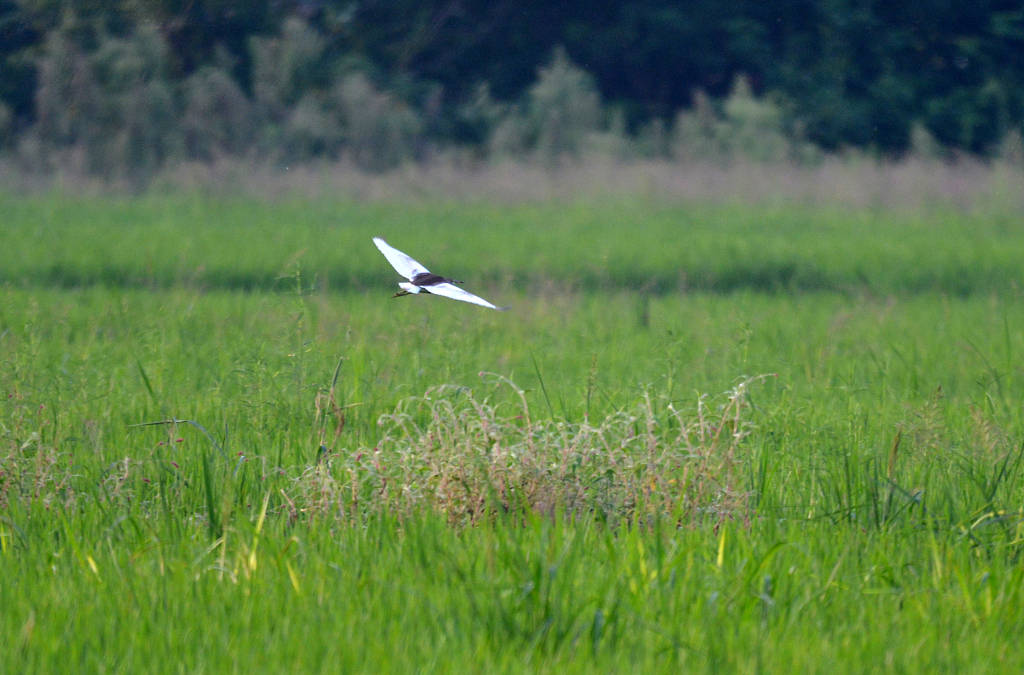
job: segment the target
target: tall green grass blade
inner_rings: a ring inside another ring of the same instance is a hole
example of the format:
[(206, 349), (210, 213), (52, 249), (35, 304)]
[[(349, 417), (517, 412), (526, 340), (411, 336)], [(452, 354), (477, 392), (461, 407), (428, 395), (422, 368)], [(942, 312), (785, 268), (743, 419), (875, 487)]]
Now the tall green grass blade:
[(552, 405), (547, 390), (545, 383), (534, 354), (531, 351), (531, 359), (534, 369), (537, 378), (545, 401), (546, 406), (549, 412), (549, 419), (553, 419), (555, 418)]
[(207, 518), (206, 518), (208, 534), (211, 540), (216, 540), (223, 536), (223, 530), (218, 507), (219, 496), (216, 487), (216, 481), (210, 453), (204, 450), (201, 455), (202, 459), (203, 483)]

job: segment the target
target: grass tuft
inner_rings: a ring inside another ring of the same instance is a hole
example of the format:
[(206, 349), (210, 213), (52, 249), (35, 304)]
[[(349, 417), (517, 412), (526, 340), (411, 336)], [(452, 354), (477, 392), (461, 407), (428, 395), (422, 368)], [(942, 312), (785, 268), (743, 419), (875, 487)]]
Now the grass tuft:
[(515, 393), (515, 404), (499, 403), (464, 386), (442, 385), (401, 401), (393, 412), (380, 416), (381, 439), (372, 450), (359, 450), (332, 460), (326, 472), (319, 466), (310, 467), (300, 482), (306, 508), (331, 513), (351, 512), (356, 506), (373, 511), (388, 510), (407, 516), (424, 509), (443, 514), (452, 524), (471, 524), (512, 513), (560, 514), (570, 518), (595, 517), (608, 522), (635, 522), (667, 516), (682, 524), (748, 517), (748, 492), (741, 486), (740, 447), (750, 432), (748, 388), (765, 377), (745, 378), (721, 397), (699, 397), (688, 415), (669, 400), (646, 392), (640, 400), (597, 421), (570, 422), (533, 414), (524, 391), (503, 375), (484, 374), (491, 382), (506, 386)]

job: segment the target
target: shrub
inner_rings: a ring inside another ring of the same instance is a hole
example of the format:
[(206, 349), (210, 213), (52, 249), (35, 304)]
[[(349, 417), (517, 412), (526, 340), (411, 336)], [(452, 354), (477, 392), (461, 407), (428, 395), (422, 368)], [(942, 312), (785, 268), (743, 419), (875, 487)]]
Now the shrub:
[(285, 125), (280, 152), (283, 158), (290, 160), (306, 160), (318, 157), (335, 157), (342, 140), (342, 132), (335, 115), (326, 109), (319, 96), (308, 94), (290, 109)]
[(554, 160), (564, 155), (579, 156), (587, 136), (599, 129), (602, 117), (601, 101), (592, 77), (570, 61), (564, 50), (560, 48), (555, 50), (552, 60), (549, 65), (540, 69), (537, 82), (529, 89), (528, 96), (527, 117), (534, 147), (541, 156)]
[(285, 21), (280, 36), (266, 38), (254, 37), (250, 39), (249, 49), (252, 60), (252, 87), (255, 100), (262, 114), (272, 123), (283, 123), (289, 108), (295, 105), (309, 92), (322, 83), (323, 56), (325, 44), (323, 38), (304, 21), (296, 17), (290, 17)]
[(248, 99), (227, 72), (208, 65), (190, 76), (184, 85), (185, 109), (182, 123), (187, 153), (192, 158), (208, 160), (224, 155), (237, 155), (245, 153), (254, 139), (255, 129), (252, 107)]
[(531, 145), (531, 136), (529, 124), (518, 108), (512, 107), (509, 111), (493, 128), (487, 142), (487, 151), (490, 156), (498, 159), (515, 157), (519, 157), (526, 153)]
[(485, 83), (481, 83), (475, 89), (467, 101), (456, 108), (456, 115), (459, 126), (463, 131), (463, 135), (472, 143), (482, 145), (485, 149), (493, 137), (496, 130), (504, 119), (508, 118), (510, 106), (496, 101), (492, 97), (489, 86)]
[(38, 61), (38, 85), (36, 91), (36, 105), (37, 123), (34, 131), (47, 145), (58, 148), (89, 142), (96, 137), (101, 95), (86, 55), (60, 31), (54, 31), (47, 36), (42, 53)]
[(750, 430), (748, 388), (762, 377), (746, 379), (718, 400), (700, 396), (693, 411), (686, 415), (669, 401), (645, 395), (632, 406), (600, 420), (572, 422), (538, 417), (529, 407), (523, 391), (505, 377), (490, 376), (510, 387), (519, 402), (510, 409), (464, 387), (440, 386), (401, 402), (394, 412), (381, 417), (382, 439), (373, 450), (359, 450), (332, 459), (326, 471), (314, 466), (299, 478), (304, 511), (340, 514), (370, 510), (410, 514), (426, 509), (445, 514), (452, 523), (464, 524), (506, 513), (540, 512), (630, 522), (659, 517), (675, 518), (681, 523), (747, 517), (741, 447)]
[(35, 131), (42, 153), (67, 150), (80, 157), (85, 171), (108, 176), (125, 175), (142, 178), (154, 171), (170, 158), (179, 154), (181, 146), (176, 103), (167, 73), (168, 49), (161, 35), (152, 26), (142, 25), (128, 38), (101, 36), (97, 49), (91, 53), (84, 52), (62, 31), (51, 32), (39, 63), (39, 85), (36, 98), (38, 120)]
[(1019, 129), (1011, 129), (1005, 136), (1000, 144), (998, 151), (998, 157), (1011, 165), (1024, 167), (1024, 137)]
[(180, 128), (178, 122), (178, 110), (169, 85), (164, 81), (152, 81), (133, 86), (118, 102), (118, 128), (111, 140), (110, 153), (104, 163), (110, 173), (118, 174), (127, 173), (135, 179), (145, 179), (169, 160), (181, 156), (183, 147)]
[(709, 96), (701, 90), (694, 93), (694, 103), (692, 109), (687, 111), (679, 111), (676, 115), (671, 132), (669, 149), (672, 156), (680, 160), (703, 160), (721, 157), (721, 150), (718, 143), (720, 121)]
[(725, 155), (729, 157), (742, 157), (767, 162), (784, 160), (790, 155), (790, 144), (784, 131), (782, 111), (779, 106), (768, 100), (755, 98), (748, 78), (741, 75), (736, 78), (729, 96), (724, 101), (724, 120), (720, 130), (720, 144)]
[(915, 122), (911, 125), (910, 136), (910, 153), (915, 157), (922, 159), (938, 159), (944, 157), (946, 154), (943, 147), (922, 122)]
[(125, 38), (102, 37), (98, 48), (91, 58), (93, 71), (97, 82), (105, 93), (114, 94), (126, 92), (144, 83), (167, 80), (168, 74), (169, 49), (162, 35), (152, 25), (142, 24), (129, 36)]
[(637, 150), (641, 156), (651, 158), (662, 158), (670, 156), (671, 142), (669, 131), (661, 118), (655, 118), (641, 127), (636, 140)]
[(330, 103), (339, 119), (344, 151), (358, 167), (372, 171), (379, 171), (395, 167), (404, 161), (413, 158), (420, 138), (421, 120), (413, 109), (391, 95), (377, 89), (365, 74), (357, 72), (344, 77), (335, 84), (329, 97)]
[(596, 87), (591, 76), (571, 62), (563, 49), (555, 49), (551, 62), (539, 70), (537, 81), (529, 88), (524, 105), (501, 106), (491, 102), (488, 95), (475, 103), (476, 108), (486, 111), (486, 119), (490, 132), (487, 142), (488, 153), (495, 157), (514, 157), (532, 153), (547, 161), (556, 162), (564, 158), (577, 158), (588, 148), (612, 154), (623, 154), (624, 129), (614, 129), (602, 138), (598, 138), (604, 113)]
[(738, 76), (729, 95), (722, 103), (722, 113), (718, 112), (707, 95), (699, 91), (695, 94), (693, 110), (677, 113), (672, 133), (671, 152), (674, 157), (685, 160), (713, 160), (730, 161), (738, 159), (747, 159), (764, 162), (777, 162), (787, 160), (810, 160), (816, 157), (810, 146), (799, 139), (799, 134), (786, 130), (783, 107), (772, 100), (755, 97), (748, 79), (744, 76)]

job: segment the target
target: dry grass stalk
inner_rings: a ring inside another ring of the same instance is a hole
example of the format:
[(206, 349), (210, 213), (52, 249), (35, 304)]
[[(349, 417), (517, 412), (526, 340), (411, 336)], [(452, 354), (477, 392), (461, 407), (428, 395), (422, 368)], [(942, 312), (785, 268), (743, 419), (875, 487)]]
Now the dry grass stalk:
[(668, 517), (682, 523), (710, 518), (716, 521), (741, 515), (747, 509), (747, 495), (741, 487), (742, 441), (750, 433), (748, 387), (762, 378), (746, 378), (721, 398), (700, 397), (691, 416), (683, 413), (669, 401), (654, 398), (647, 392), (632, 408), (616, 412), (599, 421), (571, 422), (553, 418), (539, 419), (531, 411), (524, 392), (505, 377), (492, 376), (514, 391), (516, 405), (497, 404), (465, 387), (447, 385), (430, 388), (424, 395), (406, 399), (392, 413), (381, 416), (382, 439), (376, 448), (334, 458), (327, 466), (308, 470), (299, 480), (306, 507), (322, 514), (351, 515), (365, 508), (408, 514), (424, 508), (444, 513), (453, 524), (467, 524), (509, 512), (559, 513), (575, 517), (589, 515), (616, 522)]

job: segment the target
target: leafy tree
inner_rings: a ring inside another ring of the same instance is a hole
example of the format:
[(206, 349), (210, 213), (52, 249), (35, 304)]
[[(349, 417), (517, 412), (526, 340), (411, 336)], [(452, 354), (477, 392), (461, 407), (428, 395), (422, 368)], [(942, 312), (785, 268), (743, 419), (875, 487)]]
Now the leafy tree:
[[(873, 0), (734, 0), (637, 0), (633, 1), (447, 0), (118, 0), (100, 4), (65, 0), (0, 0), (0, 148), (28, 150), (45, 165), (60, 153), (71, 153), (92, 171), (148, 171), (179, 156), (196, 158), (256, 153), (281, 159), (348, 156), (366, 167), (385, 168), (423, 153), (428, 144), (468, 144), (495, 153), (540, 151), (548, 157), (577, 154), (598, 136), (636, 137), (642, 152), (657, 156), (749, 153), (754, 144), (768, 157), (804, 155), (805, 140), (827, 150), (856, 146), (894, 154), (936, 145), (982, 154), (1001, 153), (1005, 138), (1024, 129), (1024, 11), (1019, 0), (880, 2)], [(731, 89), (740, 75), (746, 77), (743, 92)]]

